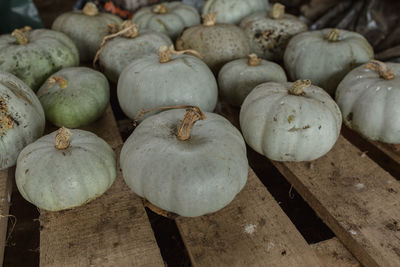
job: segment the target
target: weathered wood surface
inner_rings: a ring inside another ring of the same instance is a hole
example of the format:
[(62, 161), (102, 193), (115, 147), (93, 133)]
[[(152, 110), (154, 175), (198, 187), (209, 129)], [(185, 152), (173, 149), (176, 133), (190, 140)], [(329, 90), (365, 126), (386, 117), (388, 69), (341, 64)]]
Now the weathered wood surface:
[(3, 266), (4, 255), (4, 251), (7, 239), (7, 229), (8, 221), (12, 222), (13, 218), (9, 216), (9, 212), (12, 190), (12, 181), (14, 178), (15, 167), (13, 167), (8, 169), (0, 171), (0, 213), (1, 211), (0, 218), (0, 266)]

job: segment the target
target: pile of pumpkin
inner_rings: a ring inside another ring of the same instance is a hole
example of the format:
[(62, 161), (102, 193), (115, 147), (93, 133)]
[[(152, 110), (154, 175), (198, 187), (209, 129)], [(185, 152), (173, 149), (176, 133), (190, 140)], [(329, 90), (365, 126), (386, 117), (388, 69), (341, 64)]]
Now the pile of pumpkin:
[[(271, 8), (267, 0), (207, 0), (203, 10), (203, 24), (196, 9), (180, 2), (172, 2), (143, 8), (136, 13), (131, 21), (123, 21), (111, 14), (100, 13), (93, 4), (88, 3), (83, 10), (62, 14), (55, 21), (51, 29), (17, 29), (12, 34), (0, 36), (0, 89), (1, 121), (0, 125), (1, 169), (16, 165), (16, 183), (23, 197), (40, 208), (53, 211), (79, 206), (101, 195), (112, 185), (117, 173), (116, 155), (106, 142), (90, 132), (74, 129), (94, 122), (102, 115), (109, 103), (110, 93), (108, 79), (116, 83), (119, 103), (124, 113), (139, 124), (121, 149), (120, 162), (124, 180), (133, 191), (159, 208), (185, 216), (198, 216), (216, 211), (229, 204), (246, 183), (248, 172), (245, 142), (256, 151), (273, 160), (282, 161), (309, 161), (321, 157), (330, 150), (338, 138), (343, 118), (345, 124), (370, 139), (390, 143), (400, 143), (400, 65), (373, 60), (373, 50), (364, 37), (356, 33), (334, 29), (307, 32), (307, 27), (301, 20), (284, 12), (284, 6), (275, 3)], [(212, 112), (216, 107), (218, 95), (232, 105), (240, 108), (240, 124), (243, 135), (226, 119)], [(45, 118), (61, 129), (44, 137)], [(102, 72), (86, 67), (77, 67), (80, 62), (91, 62)], [(290, 80), (281, 66), (269, 60), (283, 63)], [(336, 94), (336, 102), (330, 97)]]

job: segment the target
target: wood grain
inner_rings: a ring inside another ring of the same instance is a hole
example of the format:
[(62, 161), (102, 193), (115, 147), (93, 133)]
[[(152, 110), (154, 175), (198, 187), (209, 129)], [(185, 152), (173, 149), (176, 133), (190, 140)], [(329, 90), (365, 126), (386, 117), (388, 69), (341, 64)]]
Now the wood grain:
[(319, 260), (314, 252), (306, 242), (298, 231), (251, 169), (250, 169), (247, 183), (245, 187), (237, 196), (231, 204), (216, 213), (195, 218), (177, 218), (176, 222), (192, 262), (193, 266), (320, 266)]
[(9, 210), (11, 198), (12, 190), (12, 181), (14, 178), (15, 166), (7, 169), (0, 171), (0, 213), (1, 211), (0, 218), (0, 266), (3, 266), (4, 255), (4, 251), (7, 239), (7, 227), (9, 219)]
[[(117, 179), (109, 190), (99, 198), (85, 205), (74, 209), (58, 212), (51, 212), (41, 211), (40, 220), (41, 224), (40, 241), (40, 266), (164, 266), (162, 258), (149, 222), (140, 198), (133, 194), (125, 184), (120, 170)], [(114, 148), (119, 158), (119, 154), (122, 144), (111, 108), (109, 108), (103, 118), (85, 129), (92, 131), (105, 140)]]
[(331, 239), (314, 244), (311, 245), (311, 246), (325, 267), (361, 267), (361, 265), (343, 245), (336, 237)]

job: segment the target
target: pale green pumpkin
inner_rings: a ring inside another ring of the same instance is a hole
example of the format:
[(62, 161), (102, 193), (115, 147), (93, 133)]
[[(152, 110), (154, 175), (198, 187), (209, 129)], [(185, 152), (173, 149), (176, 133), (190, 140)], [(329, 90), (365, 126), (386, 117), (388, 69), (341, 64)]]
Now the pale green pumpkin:
[(186, 28), (200, 23), (200, 17), (196, 9), (189, 5), (185, 4), (181, 2), (176, 1), (174, 2), (165, 3), (148, 7), (144, 7), (135, 13), (132, 19), (132, 22), (138, 25), (140, 29), (149, 29), (167, 34), (171, 39), (175, 40), (182, 32)]
[(46, 81), (40, 89), (37, 94), (45, 112), (46, 119), (58, 127), (65, 126), (69, 128), (77, 128), (89, 124), (97, 119), (101, 117), (108, 105), (110, 96), (110, 91), (108, 82), (105, 76), (101, 73), (85, 67), (76, 67), (72, 68), (65, 68), (54, 74)]
[(292, 83), (277, 83), (271, 82), (262, 84), (256, 87), (246, 98), (241, 108), (240, 115), (240, 124), (242, 131), (244, 137), (249, 146), (259, 153), (273, 160), (280, 161), (308, 161), (316, 159), (327, 153), (333, 146), (339, 136), (342, 120), (340, 111), (338, 107), (331, 97), (322, 89), (316, 86), (311, 85), (311, 81), (299, 81)]
[(28, 26), (23, 29), (16, 30), (11, 34), (0, 35), (0, 70), (9, 72), (15, 75), (28, 85), (32, 90), (36, 91), (47, 78), (53, 73), (64, 67), (78, 66), (79, 62), (79, 58), (78, 51), (75, 45), (68, 36), (60, 32), (44, 29), (34, 30), (30, 30)]
[(222, 66), (228, 62), (236, 59), (246, 57), (250, 52), (250, 43), (248, 38), (245, 34), (242, 29), (234, 25), (228, 24), (215, 24), (216, 14), (208, 14), (204, 19), (203, 24), (191, 27), (185, 30), (176, 43), (177, 50), (193, 49), (199, 52), (203, 60), (216, 74)]
[(53, 23), (52, 28), (54, 30), (62, 32), (66, 34), (71, 38), (78, 48), (81, 61), (85, 62), (93, 60), (94, 57), (102, 42), (103, 38), (109, 34), (108, 24), (121, 24), (122, 20), (118, 17), (112, 14), (99, 12), (94, 4), (89, 2), (86, 5), (82, 11), (78, 10), (65, 13), (57, 17)]
[(154, 205), (164, 210), (176, 213), (182, 216), (192, 217), (199, 216), (217, 211), (228, 205), (245, 184), (248, 176), (248, 166), (245, 143), (239, 131), (227, 120), (221, 116), (213, 113), (198, 114), (192, 108), (187, 111), (181, 109), (165, 111), (145, 119), (135, 130), (125, 143), (121, 152), (120, 159), (123, 178), (132, 191), (144, 198)]
[(48, 135), (44, 136), (23, 149), (18, 158), (15, 177), (18, 190), (25, 199), (38, 207), (38, 208), (50, 211), (57, 211), (76, 207), (84, 204), (100, 196), (111, 186), (115, 179), (117, 171), (115, 154), (112, 148), (103, 140), (94, 134), (83, 130), (69, 130), (65, 128), (61, 129)]
[(217, 22), (222, 23), (239, 24), (242, 19), (248, 15), (254, 12), (262, 10), (269, 10), (269, 4), (268, 0), (207, 0), (203, 7), (202, 14), (218, 13)]
[[(160, 46), (168, 46), (172, 45), (172, 42), (168, 36), (164, 34), (150, 30), (141, 30), (136, 36), (130, 37), (117, 37), (107, 42), (99, 55), (99, 63), (104, 74), (112, 81), (116, 83), (123, 69), (131, 63), (135, 59), (148, 54), (156, 54)], [(134, 24), (133, 27), (137, 27)]]
[(369, 139), (394, 144), (400, 144), (400, 63), (385, 63), (374, 60), (369, 63), (362, 65), (348, 73), (338, 87), (336, 94), (336, 100), (343, 114), (343, 120), (346, 125)]
[(314, 84), (321, 87), (333, 96), (337, 86), (347, 73), (356, 67), (369, 61), (374, 55), (373, 49), (366, 39), (358, 33), (344, 30), (330, 29), (324, 29), (324, 30), (304, 32), (297, 35), (290, 39), (284, 54), (284, 64), (290, 80), (305, 79), (311, 79)]
[(238, 59), (225, 64), (220, 71), (218, 77), (218, 82), (221, 95), (227, 102), (234, 106), (240, 107), (247, 95), (258, 85), (267, 82), (286, 82), (287, 80), (285, 72), (278, 64), (265, 60), (259, 59), (256, 54), (252, 54), (246, 59)]
[(290, 38), (295, 35), (308, 29), (307, 25), (295, 16), (285, 13), (283, 5), (276, 3), (269, 12), (265, 11), (260, 11), (249, 15), (241, 21), (240, 26), (245, 32), (249, 38), (251, 45), (251, 51), (261, 57), (265, 59), (280, 61), (283, 57), (283, 55)]
[(34, 141), (42, 135), (44, 131), (45, 123), (44, 113), (39, 101), (33, 91), (19, 79), (10, 73), (0, 71), (0, 170), (10, 167), (14, 165), (21, 150), (27, 145)]
[[(136, 119), (140, 111), (144, 110), (148, 110), (162, 106), (175, 105), (195, 105), (206, 111), (213, 111), (217, 102), (218, 92), (218, 88), (216, 80), (212, 72), (203, 61), (196, 57), (191, 55), (171, 55), (172, 51), (171, 48), (163, 47), (159, 51), (159, 56), (155, 55), (148, 55), (135, 60), (123, 70), (119, 78), (117, 91), (119, 103), (124, 113), (131, 119)], [(148, 112), (145, 117), (151, 115)]]

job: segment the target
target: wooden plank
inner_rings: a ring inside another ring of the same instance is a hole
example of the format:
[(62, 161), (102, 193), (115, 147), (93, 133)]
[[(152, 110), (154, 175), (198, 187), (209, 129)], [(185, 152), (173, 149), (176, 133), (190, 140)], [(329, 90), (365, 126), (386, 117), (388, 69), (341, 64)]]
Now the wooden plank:
[(335, 146), (327, 155), (311, 163), (292, 163), (272, 162), (293, 185), (299, 193), (325, 222), (348, 249), (364, 266), (400, 266), (400, 184), (368, 157), (363, 156), (362, 152), (347, 141), (344, 137), (340, 136)]
[[(70, 210), (58, 212), (51, 212), (41, 211), (40, 220), (41, 224), (40, 241), (40, 265), (45, 266), (164, 266), (163, 261), (152, 230), (140, 198), (133, 194), (125, 184), (120, 169), (117, 179), (109, 190), (99, 198), (83, 206)], [(122, 143), (111, 108), (109, 108), (102, 119), (86, 129), (92, 131), (107, 141), (116, 151), (118, 156)]]
[(12, 188), (12, 181), (14, 177), (15, 167), (0, 171), (0, 229), (0, 266), (3, 266), (4, 255), (4, 251), (7, 239), (7, 227), (10, 216), (9, 215), (9, 209), (11, 200)]
[(336, 237), (331, 239), (314, 244), (311, 245), (311, 246), (325, 267), (361, 267), (361, 265), (343, 245)]
[(314, 252), (281, 209), (278, 204), (259, 180), (254, 172), (250, 169), (247, 183), (245, 187), (227, 207), (215, 213), (195, 218), (187, 218), (177, 217), (176, 222), (192, 262), (193, 266), (320, 266), (319, 260)]

